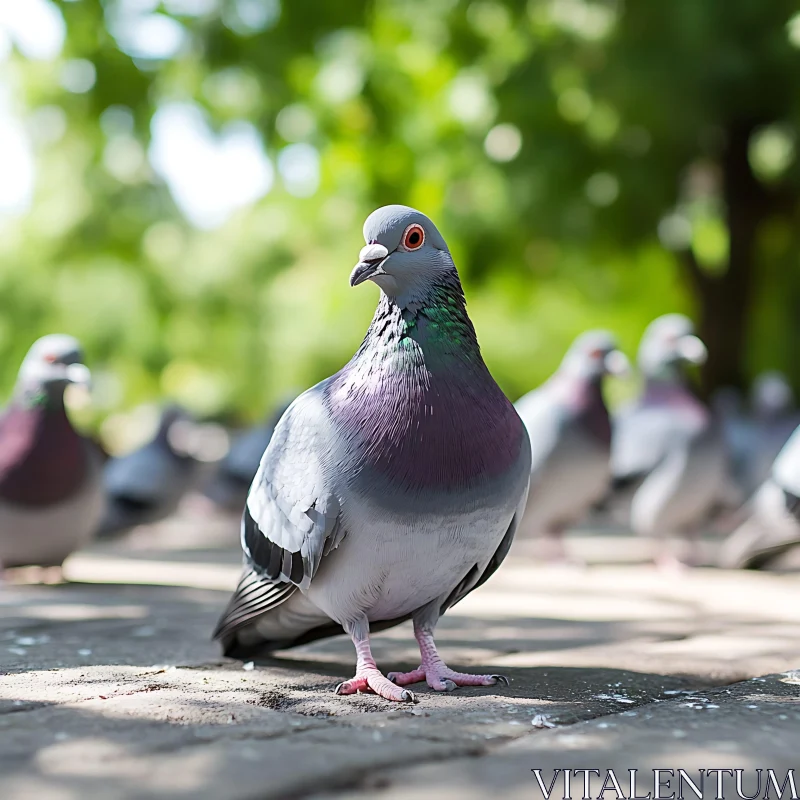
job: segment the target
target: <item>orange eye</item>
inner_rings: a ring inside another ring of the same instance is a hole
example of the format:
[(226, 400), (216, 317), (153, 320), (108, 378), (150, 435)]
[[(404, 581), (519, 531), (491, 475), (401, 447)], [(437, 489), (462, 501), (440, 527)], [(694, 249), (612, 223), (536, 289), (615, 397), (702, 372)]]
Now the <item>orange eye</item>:
[(592, 359), (599, 359), (603, 358), (605, 354), (603, 350), (598, 348), (594, 348), (589, 353), (589, 357)]
[(424, 244), (425, 238), (425, 230), (418, 224), (412, 224), (404, 231), (402, 242), (404, 249), (411, 251), (417, 250)]
[(54, 363), (57, 361), (57, 357), (55, 354), (49, 353), (44, 356), (44, 361), (45, 361), (49, 363)]

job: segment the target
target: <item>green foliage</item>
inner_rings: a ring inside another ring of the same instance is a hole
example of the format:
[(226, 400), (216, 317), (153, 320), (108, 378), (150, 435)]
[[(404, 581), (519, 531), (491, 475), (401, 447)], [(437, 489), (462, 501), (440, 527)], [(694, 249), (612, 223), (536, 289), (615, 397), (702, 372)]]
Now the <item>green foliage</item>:
[[(10, 387), (18, 362), (34, 337), (56, 329), (81, 337), (99, 378), (98, 414), (167, 393), (208, 415), (232, 412), (256, 418), (289, 388), (302, 388), (336, 370), (354, 351), (368, 323), (377, 290), (350, 290), (346, 280), (361, 245), (360, 222), (377, 205), (397, 201), (417, 206), (433, 217), (451, 244), (487, 361), (507, 392), (514, 397), (547, 378), (573, 337), (587, 327), (610, 327), (631, 353), (644, 326), (654, 315), (674, 310), (698, 312), (698, 300), (679, 257), (663, 247), (692, 248), (702, 271), (725, 276), (729, 245), (719, 172), (727, 125), (744, 119), (757, 124), (751, 159), (760, 179), (786, 192), (791, 202), (760, 231), (752, 319), (744, 362), (748, 371), (777, 366), (800, 378), (796, 225), (790, 224), (800, 172), (793, 150), (799, 108), (796, 6), (787, 0), (682, 0), (624, 4), (610, 0), (375, 0), (369, 3), (265, 2), (255, 23), (242, 0), (153, 2), (151, 11), (179, 22), (186, 40), (175, 56), (160, 61), (132, 58), (112, 34), (122, 0), (66, 0), (57, 4), (68, 28), (63, 54), (52, 62), (29, 62), (16, 54), (7, 66), (8, 80), (37, 143), (38, 177), (35, 201), (28, 215), (0, 226), (0, 352), (3, 384)], [(189, 226), (147, 160), (153, 115), (162, 103), (195, 102), (218, 133), (239, 119), (255, 123), (273, 162), (289, 144), (310, 143), (321, 156), (321, 185), (311, 197), (293, 196), (278, 178), (269, 194), (210, 231)], [(62, 88), (63, 66), (72, 59), (88, 59), (96, 68), (96, 83), (83, 94)]]

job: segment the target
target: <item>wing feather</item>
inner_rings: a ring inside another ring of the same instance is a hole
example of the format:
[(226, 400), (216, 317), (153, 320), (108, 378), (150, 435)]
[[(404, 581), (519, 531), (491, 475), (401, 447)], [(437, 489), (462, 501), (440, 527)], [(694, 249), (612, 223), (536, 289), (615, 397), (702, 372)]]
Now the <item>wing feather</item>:
[(252, 620), (282, 603), (297, 590), (292, 583), (276, 583), (265, 578), (251, 568), (246, 568), (232, 597), (213, 634), (213, 638), (222, 641), (226, 651), (230, 640), (238, 629)]
[(341, 521), (341, 507), (326, 477), (324, 460), (331, 450), (330, 444), (332, 432), (322, 400), (323, 383), (302, 395), (291, 405), (277, 425), (250, 490), (242, 518), (241, 540), (247, 566), (242, 580), (215, 631), (214, 638), (226, 640), (255, 617), (286, 601), (297, 588), (307, 589), (324, 556), (339, 545), (345, 534)]

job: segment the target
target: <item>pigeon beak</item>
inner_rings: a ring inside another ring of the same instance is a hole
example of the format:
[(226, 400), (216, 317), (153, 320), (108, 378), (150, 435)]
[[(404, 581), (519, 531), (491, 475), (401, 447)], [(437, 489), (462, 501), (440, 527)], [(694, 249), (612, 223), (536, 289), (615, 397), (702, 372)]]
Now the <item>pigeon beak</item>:
[(604, 363), (605, 369), (609, 374), (620, 377), (625, 377), (631, 375), (631, 369), (629, 359), (619, 350), (612, 350), (605, 356)]
[(699, 365), (704, 364), (707, 359), (708, 353), (707, 349), (703, 342), (696, 336), (692, 335), (685, 335), (678, 340), (677, 348), (677, 352), (683, 359), (692, 364)]
[(84, 364), (78, 363), (74, 363), (66, 366), (66, 378), (68, 382), (81, 386), (87, 389), (91, 389), (91, 375), (90, 371)]
[(359, 261), (351, 273), (350, 278), (350, 286), (354, 287), (360, 284), (378, 274), (383, 274), (382, 264), (389, 254), (388, 249), (384, 246), (377, 243), (371, 243), (362, 248), (359, 255)]

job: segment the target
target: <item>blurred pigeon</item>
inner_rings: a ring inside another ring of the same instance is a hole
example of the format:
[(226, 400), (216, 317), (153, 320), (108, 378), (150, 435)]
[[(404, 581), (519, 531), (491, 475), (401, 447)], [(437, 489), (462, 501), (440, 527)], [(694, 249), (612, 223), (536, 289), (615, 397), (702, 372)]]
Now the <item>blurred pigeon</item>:
[[(462, 674), (447, 668), (436, 651), (433, 632), (440, 615), (487, 579), (504, 559), (524, 508), (530, 472), (530, 448), (525, 427), (484, 364), (466, 308), (461, 283), (446, 244), (434, 224), (418, 211), (402, 206), (387, 206), (372, 213), (364, 225), (366, 244), (350, 277), (352, 287), (371, 279), (382, 289), (378, 308), (360, 349), (341, 371), (301, 395), (280, 420), (250, 492), (243, 517), (242, 541), (246, 562), (244, 575), (214, 634), (228, 656), (247, 657), (346, 632), (357, 648), (356, 676), (338, 686), (339, 695), (370, 690), (389, 700), (414, 700), (405, 685), (425, 680), (437, 692), (467, 685), (494, 685), (501, 676)], [(372, 656), (368, 634), (412, 618), (422, 665), (412, 672), (381, 675)]]
[[(706, 347), (694, 334), (692, 322), (681, 314), (669, 314), (656, 319), (646, 329), (640, 345), (638, 361), (645, 380), (644, 391), (638, 400), (622, 410), (614, 419), (611, 466), (616, 487), (629, 487), (634, 492), (630, 506), (630, 523), (636, 533), (662, 537), (677, 533), (694, 534), (719, 503), (733, 499), (725, 448), (720, 427), (714, 423), (706, 406), (697, 399), (689, 388), (684, 371), (685, 363), (698, 364), (706, 359)], [(674, 562), (672, 558), (664, 557), (665, 563)]]
[(590, 331), (579, 336), (570, 348), (557, 371), (544, 385), (522, 397), (515, 405), (528, 430), (532, 451), (531, 487), (526, 510), (518, 535), (539, 535), (549, 538), (554, 557), (564, 558), (563, 533), (566, 527), (581, 520), (589, 509), (606, 494), (610, 480), (611, 425), (602, 393), (602, 379), (607, 374), (621, 375), (629, 370), (628, 360), (618, 349), (613, 335), (605, 331)]
[(103, 479), (108, 498), (108, 508), (99, 529), (99, 537), (118, 534), (138, 525), (150, 524), (165, 518), (175, 511), (180, 500), (191, 486), (198, 473), (199, 463), (189, 452), (189, 440), (195, 424), (188, 412), (177, 406), (169, 406), (162, 411), (157, 432), (152, 440), (138, 449), (122, 457), (109, 459), (104, 468)]
[(788, 550), (800, 545), (800, 427), (798, 427), (780, 452), (773, 465), (770, 477), (764, 482), (747, 504), (749, 515), (745, 522), (732, 534), (723, 547), (720, 561), (721, 566), (757, 568), (768, 567), (779, 561)]
[(761, 419), (778, 419), (795, 410), (795, 400), (794, 393), (785, 375), (778, 370), (769, 370), (758, 375), (752, 387), (751, 398), (754, 414)]
[(759, 375), (754, 382), (751, 393), (751, 402), (753, 413), (751, 430), (750, 449), (747, 457), (744, 488), (748, 495), (764, 482), (769, 476), (774, 462), (778, 454), (800, 422), (800, 414), (796, 409), (793, 391), (785, 375), (777, 371), (768, 371)]
[(230, 511), (241, 513), (246, 501), (249, 489), (258, 470), (261, 459), (272, 437), (276, 425), (289, 406), (290, 402), (283, 402), (264, 424), (250, 428), (239, 434), (233, 441), (225, 457), (216, 465), (213, 475), (203, 490), (203, 494), (221, 508)]
[(735, 386), (723, 386), (713, 392), (710, 403), (713, 416), (721, 430), (729, 460), (730, 473), (744, 497), (749, 494), (745, 488), (749, 481), (748, 473), (751, 468), (749, 463), (754, 445), (754, 421), (746, 411), (744, 397)]
[(88, 386), (90, 377), (79, 343), (71, 335), (51, 334), (36, 341), (23, 360), (11, 403), (0, 417), (0, 563), (3, 567), (36, 566), (60, 566), (67, 556), (90, 539), (102, 514), (103, 500), (98, 451), (92, 443), (75, 431), (67, 415), (64, 404), (64, 390), (69, 383)]
[(721, 423), (731, 463), (732, 472), (743, 496), (750, 497), (770, 475), (773, 463), (781, 449), (800, 422), (800, 414), (795, 407), (793, 391), (785, 376), (777, 371), (769, 371), (759, 375), (754, 382), (750, 395), (750, 406), (753, 413), (746, 413), (741, 397), (735, 388), (725, 387), (717, 391), (712, 398), (712, 408), (715, 416)]

